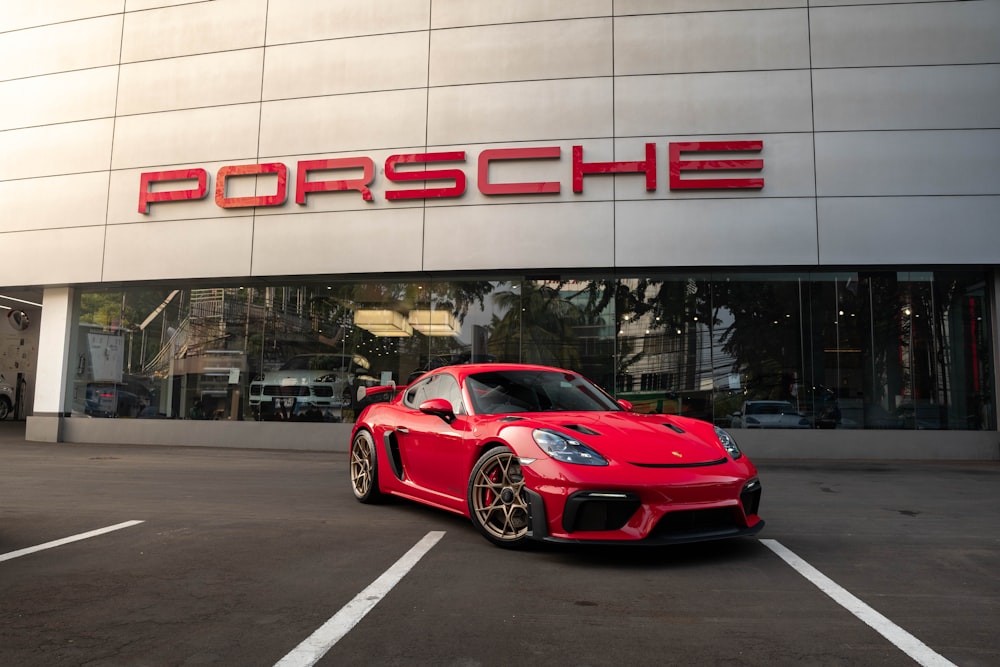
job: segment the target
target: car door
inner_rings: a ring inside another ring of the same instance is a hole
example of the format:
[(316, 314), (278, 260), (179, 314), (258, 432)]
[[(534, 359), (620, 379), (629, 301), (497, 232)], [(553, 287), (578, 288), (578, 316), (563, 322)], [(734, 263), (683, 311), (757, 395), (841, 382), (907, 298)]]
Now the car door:
[[(448, 373), (437, 373), (423, 378), (408, 389), (403, 400), (403, 405), (406, 409), (405, 417), (396, 428), (401, 457), (408, 482), (427, 491), (433, 497), (439, 494), (464, 502), (467, 480), (464, 451), (465, 437), (468, 431), (468, 419), (457, 380)], [(418, 409), (421, 404), (432, 398), (442, 398), (449, 401), (456, 418), (450, 423), (438, 415), (424, 414)]]

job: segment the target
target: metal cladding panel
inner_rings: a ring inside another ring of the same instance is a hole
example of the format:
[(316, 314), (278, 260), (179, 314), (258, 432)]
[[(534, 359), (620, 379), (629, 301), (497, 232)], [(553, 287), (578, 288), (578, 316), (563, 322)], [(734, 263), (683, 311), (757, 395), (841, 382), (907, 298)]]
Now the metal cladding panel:
[(621, 17), (615, 20), (614, 55), (615, 74), (622, 75), (809, 68), (809, 44), (808, 13), (802, 9), (772, 10), (762, 11), (718, 12), (700, 12)]
[(757, 132), (809, 132), (812, 128), (812, 110), (810, 94), (810, 74), (808, 70), (679, 74), (621, 77), (615, 81), (615, 129), (620, 136), (661, 135), (666, 130), (675, 135), (694, 134), (723, 134)]
[(997, 27), (1000, 23), (1000, 2), (990, 1), (973, 2), (945, 2), (918, 4), (885, 4), (865, 6), (818, 8), (810, 9), (810, 38), (813, 56), (811, 65), (816, 68), (845, 67), (875, 67), (989, 63), (1000, 63), (1000, 41), (997, 37)]
[(254, 225), (253, 252), (251, 275), (366, 273), (417, 271), (422, 269), (421, 260), (423, 208), (414, 207), (360, 212), (330, 212), (300, 215), (275, 215), (257, 218)]
[(1000, 264), (1000, 246), (997, 242), (997, 212), (1000, 208), (1000, 196), (953, 197), (938, 196), (934, 197), (857, 197), (819, 198), (818, 204), (820, 263), (832, 265), (843, 264)]
[(46, 74), (114, 65), (118, 63), (121, 39), (122, 14), (61, 23), (5, 33), (0, 33), (0, 81)]
[(427, 209), (424, 240), (424, 271), (491, 269), (576, 268), (599, 266), (610, 266), (613, 262), (614, 227), (612, 202), (591, 202), (587, 203), (494, 205), (471, 208), (457, 207)]
[(84, 227), (104, 224), (107, 210), (108, 171), (94, 172), (6, 181), (0, 181), (0, 200), (2, 207), (0, 218), (0, 232), (44, 230), (68, 227)]
[(615, 0), (614, 7), (616, 15), (647, 14), (662, 13), (724, 11), (735, 11), (751, 9), (764, 9), (798, 7), (807, 7), (807, 0)]
[(123, 63), (258, 47), (263, 45), (268, 0), (215, 0), (207, 2), (126, 13), (122, 40), (121, 59)]
[(268, 47), (264, 67), (263, 100), (272, 100), (425, 87), (427, 79), (428, 38), (426, 33), (412, 32), (291, 44)]
[(396, 33), (427, 30), (430, 22), (431, 0), (380, 0), (376, 2), (359, 2), (351, 0), (268, 0), (267, 45), (335, 39), (368, 35)]
[(250, 252), (253, 233), (253, 219), (249, 217), (234, 217), (223, 219), (168, 221), (146, 224), (117, 225), (108, 227), (102, 280), (108, 281), (147, 280), (199, 277), (245, 276), (250, 272)]
[(262, 65), (265, 50), (257, 48), (126, 64), (122, 66), (119, 80), (117, 113), (121, 116), (255, 102), (260, 99)]
[(815, 133), (818, 196), (910, 196), (933, 195), (991, 195), (1000, 193), (1000, 130), (921, 131), (851, 132)]
[(95, 226), (15, 232), (0, 234), (0, 241), (4, 254), (4, 261), (0, 263), (0, 285), (30, 285), (88, 283), (100, 281), (104, 234), (104, 226)]
[(260, 104), (248, 104), (165, 112), (119, 117), (116, 122), (112, 168), (117, 169), (144, 167), (160, 168), (164, 165), (195, 163), (226, 158), (233, 160), (253, 160), (257, 152)]
[(109, 163), (114, 119), (103, 119), (43, 126), (0, 132), (0, 181), (94, 171), (107, 170)]
[[(0, 103), (0, 131), (12, 129), (109, 117), (114, 115), (118, 67), (110, 66), (71, 72), (39, 76), (0, 82), (0, 100), (16, 100), (16, 103)], [(67, 104), (67, 100), (72, 100), (73, 104)]]
[(433, 145), (572, 139), (582, 137), (611, 137), (614, 132), (613, 109), (613, 79), (607, 77), (457, 86), (430, 89), (428, 102), (427, 143)]
[(997, 127), (1000, 115), (1000, 64), (923, 67), (859, 68), (816, 70), (813, 74), (816, 131), (914, 129), (951, 129)]
[(474, 27), (435, 31), (430, 39), (430, 86), (438, 86), (511, 81), (544, 80), (585, 77), (608, 76), (612, 74), (612, 22), (610, 18), (563, 20)]
[(4, 2), (2, 11), (0, 11), (0, 32), (19, 30), (49, 24), (60, 23), (95, 17), (99, 17), (122, 12), (125, 6), (125, 0), (89, 0), (85, 3), (78, 0), (47, 0), (43, 2)]
[(298, 153), (320, 155), (348, 150), (366, 152), (373, 149), (424, 145), (427, 90), (422, 89), (365, 93), (265, 102), (261, 109), (259, 154), (263, 157)]
[(492, 0), (433, 0), (432, 28), (436, 29), (505, 23), (512, 23), (606, 16), (610, 16), (612, 12), (612, 0), (575, 0), (571, 2), (562, 2), (558, 0), (507, 0), (503, 2), (496, 2)]
[(755, 266), (787, 266), (814, 265), (818, 261), (815, 204), (813, 198), (779, 198), (775, 199), (729, 199), (669, 201), (619, 202), (615, 205), (615, 265), (619, 267)]

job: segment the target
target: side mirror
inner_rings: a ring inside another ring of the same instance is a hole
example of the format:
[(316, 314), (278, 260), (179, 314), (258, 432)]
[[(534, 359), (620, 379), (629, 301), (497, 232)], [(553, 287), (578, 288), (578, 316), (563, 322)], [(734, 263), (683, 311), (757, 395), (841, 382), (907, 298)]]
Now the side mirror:
[(451, 403), (447, 400), (443, 398), (433, 398), (424, 402), (419, 405), (419, 410), (425, 414), (438, 416), (446, 422), (450, 424), (454, 421), (455, 417)]
[(618, 399), (617, 401), (618, 405), (622, 407), (626, 411), (631, 412), (635, 409), (632, 403), (624, 399)]

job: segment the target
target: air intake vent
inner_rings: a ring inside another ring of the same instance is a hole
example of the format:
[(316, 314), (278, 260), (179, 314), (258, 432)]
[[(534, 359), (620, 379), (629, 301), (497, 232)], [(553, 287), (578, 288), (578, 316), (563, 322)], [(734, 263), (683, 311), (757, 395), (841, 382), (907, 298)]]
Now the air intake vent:
[(664, 423), (663, 425), (667, 428), (675, 432), (680, 434), (684, 434), (686, 432), (681, 428), (671, 423)]
[(577, 424), (563, 424), (562, 426), (568, 429), (570, 429), (586, 435), (600, 435), (599, 433), (585, 426)]

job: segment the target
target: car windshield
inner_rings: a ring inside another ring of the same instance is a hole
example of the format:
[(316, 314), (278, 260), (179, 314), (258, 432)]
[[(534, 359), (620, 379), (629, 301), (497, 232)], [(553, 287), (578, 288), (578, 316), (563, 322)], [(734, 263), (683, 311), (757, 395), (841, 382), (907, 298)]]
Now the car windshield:
[(620, 411), (621, 407), (599, 388), (581, 376), (564, 372), (536, 370), (498, 370), (471, 375), (465, 380), (476, 414), (498, 414), (531, 412)]
[(773, 402), (771, 403), (749, 403), (747, 407), (747, 414), (754, 414), (758, 415), (769, 414), (773, 415), (782, 414), (793, 414), (797, 411), (791, 403), (783, 402)]

